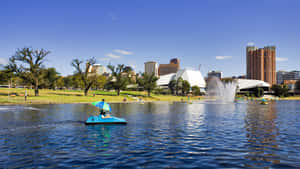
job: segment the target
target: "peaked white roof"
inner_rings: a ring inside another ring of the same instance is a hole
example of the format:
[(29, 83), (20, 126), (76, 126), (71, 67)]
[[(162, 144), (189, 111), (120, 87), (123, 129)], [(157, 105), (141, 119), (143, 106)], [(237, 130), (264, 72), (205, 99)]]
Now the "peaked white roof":
[(164, 85), (168, 85), (171, 80), (177, 80), (180, 76), (183, 80), (187, 80), (189, 82), (191, 86), (197, 86), (201, 88), (205, 88), (206, 84), (206, 83), (200, 71), (192, 70), (191, 70), (184, 69), (180, 70), (176, 73), (167, 74), (167, 75), (160, 76), (160, 78), (157, 82), (158, 85), (160, 86)]
[(258, 87), (270, 87), (270, 84), (260, 80), (244, 79), (237, 79), (237, 83), (238, 89), (248, 89)]
[(168, 85), (170, 81), (174, 80), (176, 75), (176, 73), (171, 73), (169, 74), (168, 74), (160, 76), (157, 82), (158, 87), (159, 86)]

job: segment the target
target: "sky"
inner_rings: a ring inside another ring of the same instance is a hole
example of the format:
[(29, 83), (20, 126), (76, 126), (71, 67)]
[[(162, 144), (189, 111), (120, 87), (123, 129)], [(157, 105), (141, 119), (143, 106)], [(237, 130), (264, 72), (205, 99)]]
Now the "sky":
[(95, 57), (98, 63), (103, 65), (112, 64), (123, 64), (132, 66), (138, 72), (143, 72), (145, 61), (155, 61), (159, 63), (168, 63), (170, 59), (176, 57), (180, 59), (180, 68), (199, 69), (205, 77), (208, 71), (216, 70), (223, 71), (225, 77), (243, 75), (246, 71), (246, 53), (245, 48), (249, 44), (261, 47), (272, 45), (276, 45), (277, 70), (300, 70), (300, 9), (300, 1), (296, 0), (125, 0), (4, 0), (0, 0), (0, 64), (6, 64), (17, 48), (30, 47), (37, 49), (43, 48), (51, 51), (45, 63), (45, 67), (55, 67), (61, 75), (71, 75), (74, 70), (71, 66), (71, 61), (76, 58), (86, 60), (91, 57)]

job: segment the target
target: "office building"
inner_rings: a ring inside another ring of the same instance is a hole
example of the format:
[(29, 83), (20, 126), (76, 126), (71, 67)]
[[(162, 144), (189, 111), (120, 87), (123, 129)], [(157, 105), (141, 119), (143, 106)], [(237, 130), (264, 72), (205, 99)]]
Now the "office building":
[(177, 73), (177, 71), (178, 71), (180, 67), (179, 65), (180, 63), (179, 64), (179, 59), (177, 58), (173, 58), (175, 59), (171, 59), (169, 64), (160, 64), (158, 70), (158, 72), (159, 76), (168, 74), (173, 73)]
[(98, 75), (101, 75), (105, 73), (106, 73), (106, 71), (105, 66), (99, 64), (89, 65), (87, 62), (86, 67), (87, 65), (87, 70), (90, 75), (96, 75), (94, 74)]
[(150, 74), (148, 75), (155, 74), (153, 75), (158, 76), (158, 66), (157, 62), (151, 61), (147, 62), (145, 62), (144, 65), (144, 70), (145, 68), (144, 73), (146, 74)]
[(208, 71), (207, 77), (208, 79), (213, 77), (217, 77), (217, 78), (221, 79), (223, 75), (223, 72), (219, 71), (210, 71), (209, 73)]
[(276, 47), (274, 46), (269, 46), (262, 48), (257, 48), (254, 46), (247, 46), (246, 50), (247, 62), (247, 78), (250, 79), (261, 80), (266, 82), (270, 84), (271, 85), (276, 84), (276, 52), (275, 54)]
[(300, 71), (293, 71), (289, 72), (285, 71), (279, 71), (276, 73), (277, 79), (277, 84), (284, 84), (284, 81), (288, 81), (293, 80), (291, 81), (295, 80), (299, 80), (300, 78)]

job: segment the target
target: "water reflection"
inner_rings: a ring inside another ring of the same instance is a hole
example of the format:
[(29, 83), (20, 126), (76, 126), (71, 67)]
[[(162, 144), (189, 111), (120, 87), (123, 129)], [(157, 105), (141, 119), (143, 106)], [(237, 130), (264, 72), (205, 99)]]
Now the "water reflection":
[(269, 161), (274, 164), (279, 164), (280, 162), (279, 158), (276, 152), (278, 151), (277, 139), (276, 138), (279, 134), (276, 124), (277, 112), (276, 105), (272, 103), (268, 105), (260, 105), (256, 103), (249, 104), (247, 110), (247, 114), (245, 118), (245, 122), (246, 134), (248, 142), (247, 148), (249, 149), (249, 153), (244, 158), (251, 160), (251, 163), (245, 163), (245, 167), (256, 168), (261, 168), (263, 167), (268, 168), (271, 166), (266, 167)]
[(261, 105), (255, 102), (241, 102), (226, 104), (200, 101), (192, 104), (177, 102), (171, 104), (164, 102), (139, 104), (139, 103), (112, 104), (113, 115), (124, 118), (128, 121), (128, 125), (105, 125), (85, 126), (84, 121), (91, 115), (97, 114), (98, 109), (89, 104), (41, 105), (32, 105), (30, 109), (22, 106), (0, 107), (0, 168), (41, 168), (45, 167), (54, 168), (152, 168), (268, 168), (299, 168), (300, 154), (299, 136), (300, 122), (299, 115), (300, 111), (299, 102), (275, 102), (268, 105)]

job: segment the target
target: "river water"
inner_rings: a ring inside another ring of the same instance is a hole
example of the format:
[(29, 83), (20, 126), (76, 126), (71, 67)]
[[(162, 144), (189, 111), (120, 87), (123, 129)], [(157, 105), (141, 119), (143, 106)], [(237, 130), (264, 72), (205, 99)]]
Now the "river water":
[(261, 105), (257, 102), (240, 102), (228, 104), (200, 101), (192, 104), (176, 102), (172, 103), (162, 102), (140, 104), (136, 103), (128, 103), (112, 104), (113, 115), (124, 118), (128, 121), (128, 125), (103, 125), (87, 126), (83, 123), (89, 116), (97, 114), (97, 109), (89, 104), (73, 104), (10, 106), (0, 106), (0, 168), (141, 168), (300, 168), (300, 101), (275, 101), (267, 105)]

